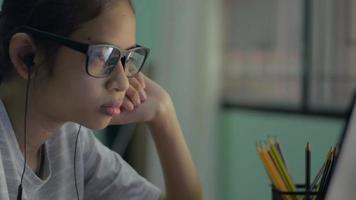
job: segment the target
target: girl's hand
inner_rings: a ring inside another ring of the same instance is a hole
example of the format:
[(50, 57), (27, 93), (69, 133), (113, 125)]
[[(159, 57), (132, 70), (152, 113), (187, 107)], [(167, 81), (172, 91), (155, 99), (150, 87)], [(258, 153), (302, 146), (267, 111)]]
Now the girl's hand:
[(126, 93), (125, 99), (121, 107), (121, 111), (120, 115), (114, 117), (111, 122), (112, 125), (117, 124), (124, 124), (136, 122), (150, 122), (154, 121), (157, 117), (166, 114), (174, 110), (169, 94), (159, 85), (140, 72), (138, 75), (129, 79), (130, 86)]

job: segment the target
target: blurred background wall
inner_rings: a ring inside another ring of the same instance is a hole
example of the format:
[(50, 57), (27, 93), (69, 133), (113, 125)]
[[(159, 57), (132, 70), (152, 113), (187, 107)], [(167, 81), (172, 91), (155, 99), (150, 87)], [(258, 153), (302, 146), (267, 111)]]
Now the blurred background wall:
[[(183, 129), (204, 186), (205, 196), (208, 200), (271, 199), (270, 182), (255, 149), (256, 142), (266, 139), (268, 135), (278, 136), (284, 150), (290, 171), (296, 182), (304, 183), (304, 150), (306, 142), (310, 142), (312, 146), (312, 176), (314, 177), (325, 159), (327, 150), (336, 143), (345, 121), (345, 112), (355, 88), (356, 73), (355, 50), (356, 29), (354, 24), (356, 4), (350, 0), (333, 1), (281, 0), (219, 0), (196, 1), (156, 0), (135, 0), (138, 25), (138, 41), (152, 47), (153, 53), (150, 62), (150, 76), (166, 88), (174, 100)], [(145, 172), (147, 177), (156, 184), (164, 189), (162, 176), (154, 149), (151, 141), (147, 147)]]

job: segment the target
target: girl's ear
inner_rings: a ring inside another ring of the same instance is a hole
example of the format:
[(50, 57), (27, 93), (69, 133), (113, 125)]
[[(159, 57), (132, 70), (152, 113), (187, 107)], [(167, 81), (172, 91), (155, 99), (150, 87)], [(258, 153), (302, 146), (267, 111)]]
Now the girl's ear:
[(18, 75), (24, 79), (27, 80), (31, 72), (31, 68), (34, 64), (33, 60), (35, 55), (35, 45), (32, 39), (28, 34), (24, 33), (15, 33), (10, 40), (9, 47), (9, 56), (12, 63)]

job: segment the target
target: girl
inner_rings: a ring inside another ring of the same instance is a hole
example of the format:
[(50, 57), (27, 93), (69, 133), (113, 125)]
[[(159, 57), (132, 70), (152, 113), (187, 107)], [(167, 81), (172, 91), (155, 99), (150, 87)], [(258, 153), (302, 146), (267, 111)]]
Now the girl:
[[(26, 199), (30, 200), (57, 199), (162, 199), (197, 200), (202, 199), (202, 192), (195, 168), (178, 122), (171, 98), (165, 90), (140, 72), (149, 54), (149, 49), (136, 44), (135, 35), (135, 17), (130, 0), (4, 0), (0, 18), (0, 80), (0, 200)], [(124, 124), (133, 122), (146, 122), (154, 140), (160, 159), (164, 175), (166, 187), (165, 195), (154, 186), (140, 176), (117, 154), (104, 147), (93, 135), (91, 129), (100, 129), (112, 124)]]

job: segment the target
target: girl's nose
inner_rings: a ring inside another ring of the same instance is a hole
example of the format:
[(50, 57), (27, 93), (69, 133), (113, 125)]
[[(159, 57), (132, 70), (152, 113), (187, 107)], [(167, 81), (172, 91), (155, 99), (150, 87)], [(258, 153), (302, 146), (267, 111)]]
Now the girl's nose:
[(125, 91), (129, 88), (129, 84), (128, 77), (127, 77), (122, 64), (120, 61), (118, 64), (115, 68), (110, 75), (108, 80), (106, 84), (107, 89), (118, 92), (119, 91)]

